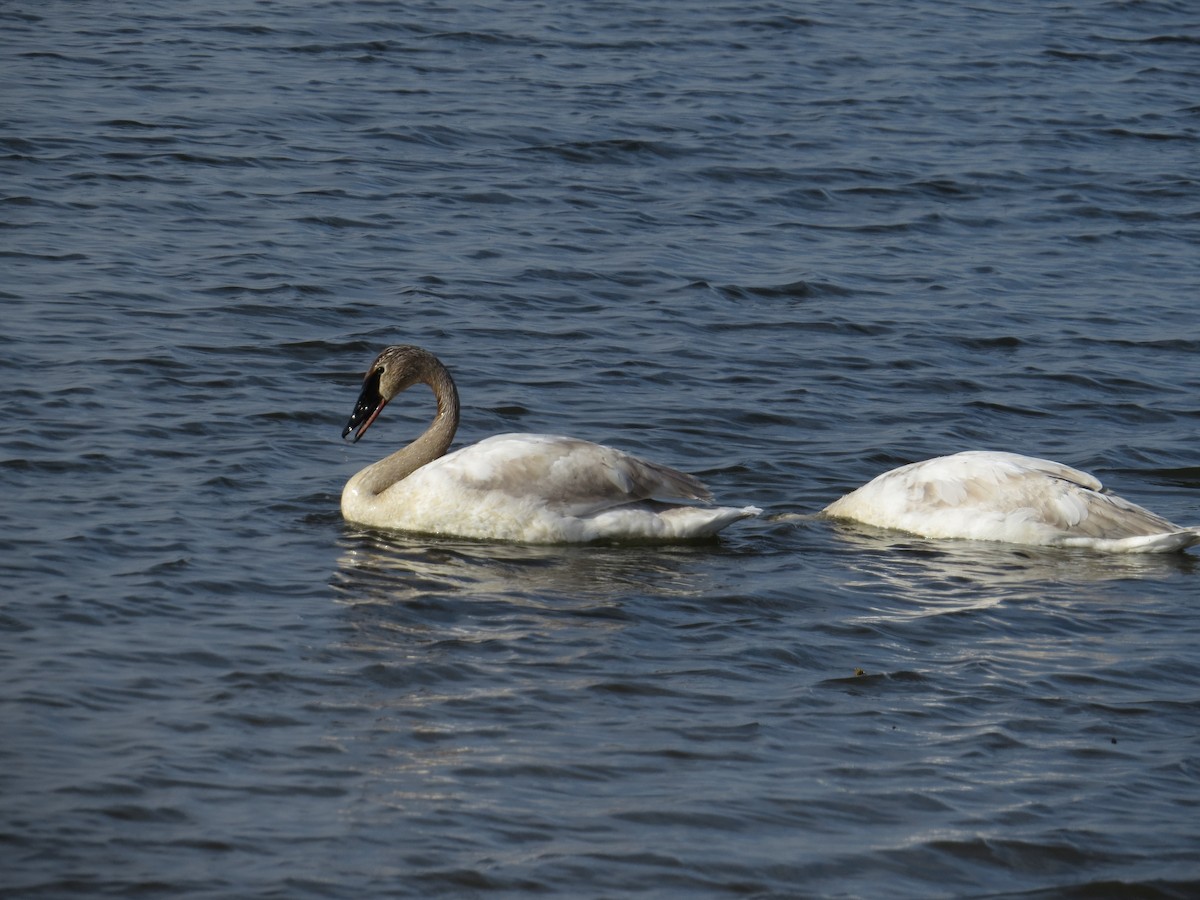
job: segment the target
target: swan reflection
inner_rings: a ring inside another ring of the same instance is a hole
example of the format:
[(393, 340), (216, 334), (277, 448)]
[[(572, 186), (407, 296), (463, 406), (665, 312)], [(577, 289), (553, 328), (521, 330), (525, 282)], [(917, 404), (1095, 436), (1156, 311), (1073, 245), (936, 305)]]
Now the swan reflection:
[(702, 561), (714, 553), (712, 546), (639, 547), (557, 546), (552, 547), (439, 538), (420, 538), (350, 528), (342, 540), (343, 552), (331, 581), (337, 602), (353, 610), (352, 620), (360, 626), (394, 634), (397, 630), (434, 639), (470, 639), (470, 635), (494, 637), (557, 627), (621, 627), (628, 618), (624, 603), (633, 597), (695, 597), (710, 589), (711, 576)]
[(1185, 554), (1112, 554), (1077, 550), (958, 540), (931, 540), (858, 524), (838, 523), (833, 528), (837, 547), (845, 552), (843, 586), (872, 592), (887, 603), (889, 616), (917, 617), (989, 608), (1004, 602), (1045, 599), (1048, 590), (1060, 595), (1064, 588), (1077, 588), (1081, 596), (1095, 596), (1107, 582), (1146, 578), (1157, 579), (1196, 569), (1196, 559)]
[(713, 546), (639, 547), (620, 546), (611, 548), (525, 545), (438, 538), (410, 538), (377, 532), (351, 531), (346, 538), (334, 584), (341, 594), (358, 602), (381, 600), (391, 602), (418, 599), (432, 592), (469, 593), (475, 595), (501, 595), (517, 602), (548, 606), (618, 598), (630, 592), (694, 596), (704, 590), (697, 580), (701, 575), (688, 564), (699, 557), (712, 556)]

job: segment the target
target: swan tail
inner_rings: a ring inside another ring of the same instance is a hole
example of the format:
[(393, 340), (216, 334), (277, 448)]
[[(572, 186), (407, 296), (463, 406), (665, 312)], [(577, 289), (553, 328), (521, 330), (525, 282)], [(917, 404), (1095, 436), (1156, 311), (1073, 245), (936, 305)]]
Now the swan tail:
[(644, 504), (625, 506), (600, 512), (595, 516), (580, 520), (585, 529), (578, 539), (587, 540), (680, 541), (713, 537), (732, 523), (760, 515), (762, 510), (754, 506), (737, 507), (671, 506), (666, 504), (649, 502)]
[(728, 526), (738, 521), (759, 516), (763, 512), (760, 508), (752, 506), (740, 507), (706, 507), (680, 506), (668, 509), (659, 514), (667, 534), (672, 537), (683, 538), (701, 538), (715, 535)]
[(1161, 553), (1178, 552), (1200, 543), (1200, 526), (1192, 528), (1184, 528), (1169, 532), (1112, 539), (1088, 538), (1069, 538), (1063, 541), (1064, 546), (1084, 547), (1111, 553)]

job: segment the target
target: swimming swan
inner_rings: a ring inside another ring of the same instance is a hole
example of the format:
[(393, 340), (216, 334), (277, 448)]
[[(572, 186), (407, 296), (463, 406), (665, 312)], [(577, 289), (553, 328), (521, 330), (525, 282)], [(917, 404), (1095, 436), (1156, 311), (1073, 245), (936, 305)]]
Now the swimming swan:
[(342, 437), (357, 428), (353, 441), (358, 442), (388, 401), (415, 384), (426, 383), (434, 392), (438, 409), (431, 425), (412, 443), (355, 474), (343, 489), (341, 507), (344, 518), (355, 523), (417, 532), (532, 543), (583, 542), (597, 540), (679, 540), (711, 536), (735, 521), (759, 515), (760, 509), (681, 505), (661, 501), (685, 499), (709, 502), (713, 496), (697, 478), (602, 445), (567, 437), (539, 434), (500, 434), (445, 455), (460, 422), (459, 394), (448, 370), (433, 354), (412, 345), (385, 348), (367, 370), (360, 395)]
[(1004, 452), (968, 451), (902, 466), (884, 473), (824, 508), (824, 515), (912, 533), (923, 537), (999, 541), (1018, 544), (1089, 548), (1109, 552), (1172, 552), (1200, 542), (1200, 528), (1185, 528), (1107, 491), (1094, 476), (1053, 461)]

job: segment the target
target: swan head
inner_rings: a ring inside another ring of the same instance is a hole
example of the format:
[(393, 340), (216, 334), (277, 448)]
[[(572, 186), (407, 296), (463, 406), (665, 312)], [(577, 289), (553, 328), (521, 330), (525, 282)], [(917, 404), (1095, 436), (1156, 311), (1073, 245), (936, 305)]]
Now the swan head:
[(352, 442), (357, 442), (376, 419), (388, 401), (417, 383), (428, 381), (431, 367), (438, 365), (436, 359), (426, 351), (418, 347), (409, 345), (390, 346), (381, 352), (365, 373), (363, 385), (350, 418), (342, 433), (343, 439), (356, 429)]

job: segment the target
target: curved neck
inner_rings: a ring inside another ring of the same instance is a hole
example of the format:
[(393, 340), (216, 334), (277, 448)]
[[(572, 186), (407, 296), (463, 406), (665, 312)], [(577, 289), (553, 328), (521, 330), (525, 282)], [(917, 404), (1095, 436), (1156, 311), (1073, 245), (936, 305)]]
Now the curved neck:
[(445, 454), (453, 439), (460, 421), (460, 406), (458, 392), (453, 380), (445, 366), (432, 355), (427, 355), (416, 381), (428, 384), (433, 391), (437, 401), (437, 412), (432, 422), (419, 437), (404, 447), (364, 469), (352, 478), (347, 488), (352, 486), (369, 495), (377, 495), (406, 478), (416, 470)]

